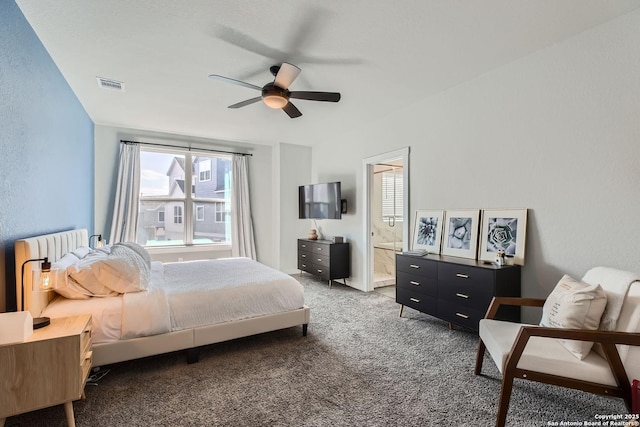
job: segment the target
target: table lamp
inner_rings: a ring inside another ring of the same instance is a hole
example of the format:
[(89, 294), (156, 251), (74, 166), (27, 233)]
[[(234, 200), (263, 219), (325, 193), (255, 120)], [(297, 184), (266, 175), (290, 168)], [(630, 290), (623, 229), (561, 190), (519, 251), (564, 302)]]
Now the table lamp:
[[(47, 292), (55, 288), (55, 274), (52, 273), (51, 263), (49, 262), (47, 257), (27, 260), (21, 265), (21, 287), (22, 291), (21, 296), (21, 310), (25, 311), (24, 302), (24, 268), (27, 263), (31, 262), (42, 261), (38, 283), (38, 290), (41, 291)], [(44, 327), (50, 324), (50, 318), (46, 317), (33, 318), (33, 329), (36, 329)]]
[(97, 237), (97, 240), (95, 248), (100, 248), (103, 246), (102, 235), (100, 234), (94, 234), (96, 235), (91, 235), (89, 238), (89, 246), (91, 246), (91, 239), (95, 237)]

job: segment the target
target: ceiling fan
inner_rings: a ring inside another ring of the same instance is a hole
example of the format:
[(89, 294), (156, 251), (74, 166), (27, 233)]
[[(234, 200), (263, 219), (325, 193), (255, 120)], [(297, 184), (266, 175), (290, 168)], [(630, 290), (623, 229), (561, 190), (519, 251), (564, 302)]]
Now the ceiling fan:
[(298, 67), (289, 63), (284, 62), (280, 65), (275, 65), (270, 67), (270, 71), (274, 76), (274, 81), (268, 83), (261, 87), (245, 82), (227, 77), (212, 74), (208, 77), (215, 79), (261, 91), (262, 95), (228, 106), (234, 109), (244, 107), (262, 100), (268, 107), (276, 109), (281, 109), (291, 118), (300, 117), (302, 114), (298, 108), (290, 102), (291, 98), (295, 99), (330, 102), (338, 102), (341, 97), (340, 93), (334, 92), (298, 91), (289, 91), (288, 88), (297, 77), (302, 70)]

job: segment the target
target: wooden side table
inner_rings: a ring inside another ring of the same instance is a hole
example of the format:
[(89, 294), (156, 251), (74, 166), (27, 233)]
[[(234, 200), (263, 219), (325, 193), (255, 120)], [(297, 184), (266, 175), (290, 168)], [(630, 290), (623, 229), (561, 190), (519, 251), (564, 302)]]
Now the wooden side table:
[(31, 336), (24, 342), (0, 345), (0, 427), (4, 425), (5, 419), (10, 416), (60, 404), (64, 404), (68, 425), (74, 427), (75, 423), (72, 402), (83, 397), (85, 383), (91, 368), (91, 337), (92, 327), (90, 314), (53, 319), (49, 326), (35, 330)]

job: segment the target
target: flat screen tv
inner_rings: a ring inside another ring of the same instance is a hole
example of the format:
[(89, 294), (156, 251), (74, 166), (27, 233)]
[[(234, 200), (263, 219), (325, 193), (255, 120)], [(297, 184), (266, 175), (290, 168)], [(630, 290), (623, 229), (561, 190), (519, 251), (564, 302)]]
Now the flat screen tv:
[(324, 183), (299, 186), (299, 219), (341, 219), (341, 182), (332, 182), (330, 183)]

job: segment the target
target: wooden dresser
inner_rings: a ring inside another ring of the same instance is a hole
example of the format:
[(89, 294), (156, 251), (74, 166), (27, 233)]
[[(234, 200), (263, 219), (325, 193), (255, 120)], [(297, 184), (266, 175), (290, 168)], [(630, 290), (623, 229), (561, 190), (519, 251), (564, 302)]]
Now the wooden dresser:
[[(419, 257), (396, 254), (396, 301), (400, 304), (405, 305), (453, 324), (477, 331), (480, 319), (484, 317), (493, 296), (506, 296), (519, 297), (521, 292), (520, 266), (512, 265), (500, 267), (493, 264), (486, 264), (480, 261), (437, 255), (430, 255)], [(520, 307), (502, 306), (498, 312), (497, 318), (504, 320), (520, 321)]]
[(318, 240), (298, 239), (298, 270), (306, 272), (315, 275), (328, 282), (330, 287), (333, 280), (338, 279), (347, 279), (350, 275), (350, 264), (349, 243), (334, 243), (328, 240)]
[(82, 397), (86, 380), (91, 368), (92, 342), (91, 338), (92, 328), (90, 314), (52, 319), (50, 325), (37, 330), (24, 342), (0, 345), (0, 427), (4, 424), (6, 417), (64, 403), (68, 426), (75, 426), (72, 402)]

